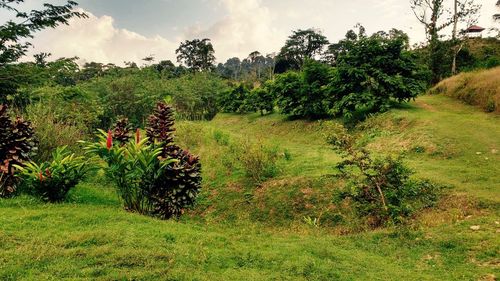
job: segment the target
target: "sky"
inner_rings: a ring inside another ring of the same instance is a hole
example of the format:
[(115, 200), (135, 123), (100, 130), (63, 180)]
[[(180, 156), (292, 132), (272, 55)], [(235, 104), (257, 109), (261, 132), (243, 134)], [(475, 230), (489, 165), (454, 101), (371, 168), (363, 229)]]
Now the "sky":
[[(246, 58), (249, 53), (257, 50), (263, 54), (277, 53), (293, 30), (312, 28), (320, 30), (333, 43), (343, 38), (347, 31), (359, 22), (366, 27), (368, 33), (395, 28), (401, 29), (409, 34), (413, 43), (425, 41), (424, 27), (415, 19), (408, 0), (351, 0), (347, 1), (335, 0), (77, 0), (79, 7), (90, 16), (86, 19), (72, 19), (69, 26), (62, 26), (37, 33), (32, 41), (33, 46), (25, 60), (29, 60), (33, 54), (44, 52), (52, 53), (52, 58), (79, 56), (81, 63), (93, 61), (123, 65), (124, 61), (134, 61), (140, 63), (142, 58), (153, 54), (157, 61), (168, 59), (176, 62), (175, 52), (181, 41), (199, 38), (210, 38), (214, 46), (217, 62), (223, 62), (232, 57)], [(478, 25), (487, 28), (494, 26), (492, 15), (497, 12), (495, 8), (496, 0), (474, 0), (482, 6)], [(39, 8), (42, 3), (48, 1), (53, 4), (63, 4), (64, 0), (26, 0), (21, 8), (30, 9)], [(0, 11), (0, 23), (5, 22), (10, 16), (4, 11)]]

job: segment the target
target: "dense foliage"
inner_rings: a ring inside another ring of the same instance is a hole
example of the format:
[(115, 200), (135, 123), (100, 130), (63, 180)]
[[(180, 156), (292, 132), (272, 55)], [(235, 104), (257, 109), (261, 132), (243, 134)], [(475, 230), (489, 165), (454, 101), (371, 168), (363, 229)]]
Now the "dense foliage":
[(332, 113), (349, 116), (359, 109), (365, 109), (376, 112), (385, 111), (391, 106), (391, 102), (404, 102), (414, 98), (425, 89), (426, 80), (425, 73), (417, 64), (414, 57), (407, 49), (409, 39), (406, 34), (398, 30), (393, 30), (389, 33), (379, 32), (368, 37), (361, 33), (353, 37), (349, 35), (336, 46), (334, 62), (336, 73), (331, 85), (333, 104)]
[(89, 164), (90, 160), (86, 159), (82, 156), (77, 156), (73, 154), (65, 147), (60, 147), (55, 150), (52, 156), (52, 160), (38, 164), (34, 162), (27, 162), (20, 166), (16, 164), (16, 167), (19, 171), (19, 175), (22, 180), (22, 191), (40, 198), (45, 201), (50, 202), (60, 202), (66, 199), (68, 192), (78, 184), (93, 167)]
[(0, 104), (0, 197), (3, 197), (11, 195), (16, 191), (17, 178), (15, 174), (15, 166), (21, 164), (25, 161), (29, 160), (32, 152), (36, 149), (36, 141), (34, 137), (33, 129), (30, 122), (26, 121), (22, 118), (18, 117), (12, 120), (8, 114), (7, 107), (8, 106)]
[(223, 94), (221, 96), (219, 100), (220, 107), (223, 112), (230, 112), (239, 113), (248, 112), (244, 102), (248, 99), (250, 92), (249, 88), (245, 84), (241, 83), (241, 84), (237, 85)]
[(176, 217), (180, 215), (185, 207), (189, 207), (193, 205), (197, 196), (201, 189), (201, 164), (198, 157), (183, 149), (174, 143), (174, 116), (172, 108), (164, 103), (161, 102), (156, 105), (156, 109), (148, 119), (147, 133), (154, 147), (162, 148), (161, 157), (175, 160), (166, 167), (165, 171), (162, 175), (160, 182), (152, 195), (154, 202), (154, 215), (164, 218)]
[(201, 188), (201, 165), (198, 158), (187, 151), (180, 148), (174, 142), (174, 110), (162, 101), (156, 105), (153, 115), (149, 116), (146, 131), (148, 137), (141, 139), (139, 130), (137, 130), (135, 139), (131, 140), (128, 122), (123, 119), (116, 123), (116, 127), (108, 132), (100, 131), (98, 143), (87, 143), (86, 148), (90, 153), (97, 155), (107, 162), (106, 172), (115, 182), (126, 209), (132, 211), (167, 219), (180, 216), (185, 208), (192, 206)]

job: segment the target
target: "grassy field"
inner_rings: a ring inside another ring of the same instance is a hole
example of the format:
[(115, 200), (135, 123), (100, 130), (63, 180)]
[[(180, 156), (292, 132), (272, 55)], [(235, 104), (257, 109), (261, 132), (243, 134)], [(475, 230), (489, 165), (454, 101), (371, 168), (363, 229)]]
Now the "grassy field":
[[(335, 184), (328, 175), (336, 173), (334, 165), (340, 158), (326, 145), (324, 136), (328, 127), (324, 121), (290, 121), (279, 115), (261, 117), (257, 115), (220, 115), (210, 122), (182, 122), (178, 124), (178, 141), (203, 157), (204, 188), (198, 205), (179, 221), (162, 221), (126, 212), (122, 209), (112, 186), (97, 175), (71, 192), (71, 201), (63, 204), (43, 204), (29, 197), (0, 200), (0, 280), (49, 280), (70, 279), (125, 280), (444, 280), (494, 280), (500, 276), (500, 154), (500, 119), (498, 115), (483, 113), (472, 107), (443, 96), (423, 96), (408, 105), (369, 119), (355, 129), (369, 149), (379, 154), (404, 153), (408, 164), (417, 171), (416, 177), (424, 177), (452, 186), (438, 206), (419, 215), (412, 224), (404, 228), (387, 228), (360, 232), (346, 231), (345, 227), (336, 225), (330, 206)], [(236, 151), (239, 146), (248, 147), (254, 146), (272, 149), (278, 158), (273, 177), (257, 183), (245, 177), (245, 168), (238, 164), (241, 155)], [(321, 218), (319, 227), (305, 223), (304, 217)], [(480, 226), (480, 230), (471, 230), (470, 226)]]

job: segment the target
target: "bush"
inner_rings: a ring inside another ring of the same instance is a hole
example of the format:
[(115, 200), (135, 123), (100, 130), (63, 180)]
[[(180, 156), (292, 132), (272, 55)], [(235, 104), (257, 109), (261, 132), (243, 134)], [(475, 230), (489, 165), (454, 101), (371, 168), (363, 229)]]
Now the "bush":
[(147, 134), (154, 147), (160, 147), (162, 150), (161, 156), (175, 160), (167, 166), (165, 171), (162, 175), (160, 184), (158, 184), (152, 195), (154, 199), (154, 210), (153, 214), (162, 218), (168, 218), (180, 216), (184, 208), (189, 207), (193, 205), (197, 196), (201, 189), (201, 164), (198, 157), (192, 154), (188, 151), (182, 149), (174, 143), (174, 113), (172, 108), (163, 102), (157, 104), (153, 113), (148, 119), (148, 123)]
[(22, 165), (15, 165), (18, 170), (23, 181), (23, 191), (29, 194), (39, 197), (43, 200), (49, 202), (60, 202), (66, 199), (68, 192), (78, 184), (92, 167), (89, 163), (90, 160), (84, 160), (83, 156), (78, 157), (68, 151), (66, 147), (60, 147), (55, 150), (52, 157), (52, 161), (39, 164), (33, 162), (29, 162)]
[(49, 108), (41, 104), (27, 106), (25, 116), (31, 122), (34, 129), (35, 137), (38, 142), (38, 149), (36, 154), (32, 158), (33, 161), (40, 162), (47, 161), (51, 159), (53, 151), (58, 147), (67, 146), (69, 150), (79, 154), (81, 149), (77, 142), (88, 137), (85, 133), (88, 129), (83, 126), (62, 120), (55, 115), (57, 114)]
[(174, 160), (160, 157), (162, 152), (162, 148), (155, 148), (147, 144), (148, 140), (147, 137), (138, 142), (132, 140), (123, 146), (113, 146), (112, 131), (107, 132), (100, 131), (98, 143), (87, 144), (86, 149), (89, 152), (102, 158), (107, 164), (107, 173), (109, 177), (113, 179), (117, 186), (119, 195), (123, 201), (125, 209), (149, 215), (153, 213), (153, 201), (152, 194), (159, 184), (168, 164), (172, 163)]
[(131, 132), (132, 132), (132, 128), (130, 124), (129, 123), (128, 118), (124, 117), (121, 117), (115, 122), (113, 132), (113, 139), (117, 141), (118, 141), (119, 145), (122, 146), (126, 145), (132, 137)]
[(327, 86), (332, 78), (332, 68), (328, 66), (315, 61), (309, 60), (304, 65), (301, 72), (288, 72), (277, 76), (275, 80), (270, 86), (271, 92), (276, 98), (276, 102), (282, 113), (300, 117), (314, 118), (327, 116), (330, 108), (329, 99), (329, 94)]
[(15, 165), (19, 165), (23, 162), (29, 160), (32, 152), (36, 150), (36, 143), (33, 129), (30, 123), (19, 117), (12, 121), (8, 115), (7, 106), (0, 104), (0, 197), (4, 197), (12, 195), (16, 190), (16, 185), (17, 179), (15, 175)]
[(266, 179), (274, 177), (278, 172), (277, 159), (278, 161), (279, 152), (277, 147), (269, 147), (259, 142), (255, 143), (249, 141), (245, 141), (238, 144), (240, 146), (238, 159), (239, 159), (247, 177), (251, 179), (255, 183), (260, 183), (266, 180)]
[(239, 84), (233, 88), (223, 93), (219, 99), (219, 104), (223, 112), (230, 113), (243, 113), (248, 111), (245, 105), (245, 100), (249, 97), (250, 91), (247, 86), (243, 84)]
[(417, 65), (415, 56), (407, 50), (408, 40), (407, 35), (397, 30), (393, 30), (389, 33), (379, 32), (368, 37), (363, 34), (357, 35), (353, 34), (354, 37), (348, 37), (337, 44), (330, 50), (334, 53), (336, 70), (335, 77), (332, 81), (330, 87), (332, 102), (332, 113), (349, 117), (356, 111), (365, 110), (372, 112), (384, 111), (391, 107), (391, 102), (405, 102), (414, 98), (425, 89), (426, 83), (425, 72)]
[[(138, 132), (134, 141), (130, 141), (124, 145), (113, 146), (113, 134), (111, 130), (107, 133), (101, 130), (98, 143), (87, 144), (86, 149), (91, 153), (99, 156), (106, 161), (108, 174), (115, 182), (126, 209), (132, 211), (167, 219), (180, 216), (185, 208), (192, 206), (201, 188), (201, 166), (199, 158), (180, 148), (173, 143), (174, 121), (172, 108), (164, 103), (158, 103), (153, 114), (148, 119), (147, 138), (140, 140)], [(115, 128), (115, 132), (120, 131)]]
[(367, 221), (373, 227), (389, 223), (404, 223), (415, 212), (423, 208), (429, 207), (436, 203), (439, 193), (440, 187), (428, 181), (419, 181), (411, 179), (412, 171), (403, 164), (401, 158), (395, 158), (387, 157), (375, 160), (366, 149), (355, 146), (357, 139), (348, 133), (344, 127), (336, 125), (334, 134), (329, 136), (328, 141), (345, 159), (337, 165), (342, 177), (346, 180), (346, 187), (339, 192), (339, 199), (350, 199), (359, 215), (364, 217)]
[(245, 108), (249, 111), (256, 111), (260, 112), (261, 116), (272, 113), (274, 111), (275, 101), (275, 97), (271, 91), (265, 86), (261, 87), (255, 88), (250, 92), (245, 100)]

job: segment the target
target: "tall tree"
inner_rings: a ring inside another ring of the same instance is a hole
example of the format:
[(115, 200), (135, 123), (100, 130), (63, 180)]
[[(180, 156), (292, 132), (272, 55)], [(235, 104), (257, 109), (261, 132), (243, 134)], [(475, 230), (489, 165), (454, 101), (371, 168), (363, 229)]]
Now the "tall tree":
[(0, 26), (0, 66), (16, 61), (25, 54), (31, 44), (26, 40), (33, 37), (35, 32), (48, 28), (53, 28), (61, 24), (68, 24), (69, 19), (73, 17), (84, 18), (88, 16), (84, 13), (73, 10), (78, 4), (73, 1), (69, 1), (64, 5), (60, 6), (44, 3), (44, 10), (33, 10), (26, 12), (19, 10), (16, 6), (24, 2), (24, 0), (0, 0), (0, 9), (10, 12), (14, 18), (9, 20)]
[(0, 11), (12, 17), (0, 25), (0, 103), (6, 102), (6, 98), (16, 92), (19, 85), (26, 78), (22, 71), (18, 71), (17, 67), (9, 64), (15, 62), (27, 53), (28, 49), (31, 45), (28, 39), (33, 38), (34, 33), (47, 28), (54, 28), (61, 24), (68, 24), (69, 19), (74, 17), (83, 18), (88, 16), (84, 13), (75, 11), (77, 3), (73, 1), (69, 1), (64, 5), (54, 5), (47, 3), (43, 4), (43, 9), (39, 10), (23, 11), (19, 7), (25, 0), (0, 0)]
[(287, 40), (285, 44), (281, 49), (278, 59), (282, 61), (287, 61), (291, 68), (301, 68), (306, 59), (315, 59), (322, 55), (324, 49), (329, 43), (326, 37), (317, 30), (311, 28), (306, 30), (300, 30), (293, 31), (293, 33)]
[(453, 0), (454, 4), (453, 13), (453, 26), (452, 33), (453, 55), (451, 70), (451, 74), (455, 75), (457, 71), (457, 57), (460, 52), (464, 46), (466, 37), (464, 33), (460, 34), (458, 32), (458, 26), (461, 22), (465, 22), (467, 27), (468, 27), (477, 22), (477, 15), (481, 5), (475, 5), (472, 0), (463, 0), (461, 1), (457, 0)]
[(214, 69), (215, 55), (214, 57), (215, 52), (213, 46), (210, 41), (210, 39), (196, 39), (192, 40), (186, 40), (185, 42), (181, 43), (179, 47), (176, 51), (177, 57), (177, 62), (183, 63), (193, 71), (208, 71)]
[[(424, 25), (430, 52), (430, 67), (433, 74), (432, 82), (435, 83), (441, 79), (439, 71), (442, 57), (439, 54), (439, 42), (440, 37), (439, 32), (453, 24), (458, 22), (468, 17), (472, 14), (477, 13), (479, 6), (474, 4), (474, 0), (453, 1), (454, 7), (456, 4), (456, 9), (450, 9), (445, 6), (445, 0), (410, 0), (412, 11), (419, 22)], [(456, 37), (456, 32), (454, 27), (452, 37)]]

